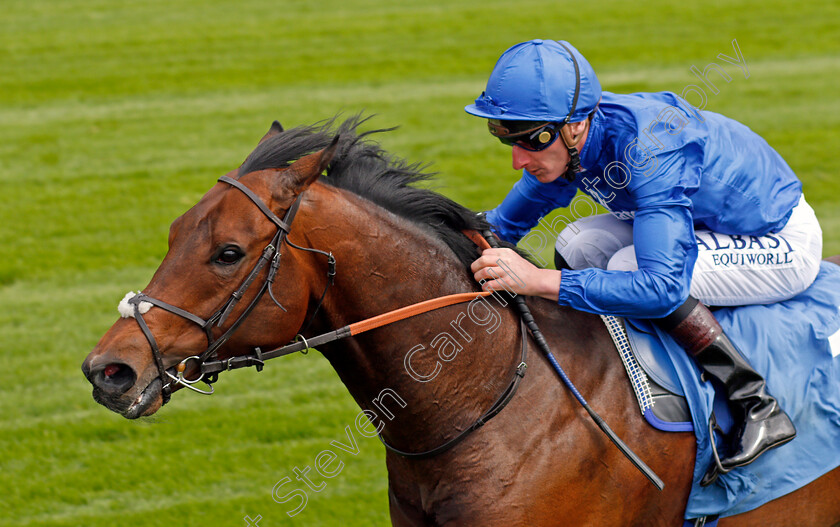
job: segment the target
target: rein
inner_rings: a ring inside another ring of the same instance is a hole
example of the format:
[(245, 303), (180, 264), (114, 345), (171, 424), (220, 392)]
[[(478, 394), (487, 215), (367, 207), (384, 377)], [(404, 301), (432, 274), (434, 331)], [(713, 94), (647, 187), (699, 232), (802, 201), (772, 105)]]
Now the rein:
[(468, 302), (478, 297), (492, 295), (488, 290), (480, 292), (460, 293), (436, 298), (421, 302), (369, 318), (317, 336), (307, 339), (299, 335), (299, 340), (273, 350), (264, 352), (257, 347), (254, 354), (231, 357), (227, 360), (205, 361), (201, 363), (201, 373), (208, 375), (217, 374), (224, 371), (246, 367), (255, 366), (260, 371), (265, 360), (287, 355), (305, 350), (338, 340), (349, 337), (424, 313), (452, 305)]
[[(253, 354), (231, 357), (226, 360), (210, 360), (250, 314), (267, 290), (273, 302), (284, 311), (287, 311), (275, 298), (271, 288), (280, 263), (280, 248), (284, 242), (295, 249), (326, 255), (328, 259), (327, 283), (313, 314), (305, 327), (307, 328), (317, 313), (335, 276), (335, 260), (332, 254), (318, 249), (297, 246), (287, 239), (292, 223), (300, 205), (301, 195), (297, 196), (281, 221), (253, 191), (239, 181), (223, 175), (219, 180), (232, 186), (244, 193), (277, 227), (277, 231), (246, 278), (223, 305), (206, 320), (185, 310), (141, 293), (137, 294), (127, 301), (134, 306), (134, 317), (150, 345), (162, 385), (161, 392), (164, 405), (170, 400), (173, 383), (203, 394), (210, 395), (221, 371), (254, 366), (261, 372), (266, 360), (286, 355), (352, 336), (427, 312), (493, 294), (489, 291), (454, 294), (425, 301), (372, 317), (308, 339), (299, 334), (297, 341), (267, 352), (262, 352), (258, 346)], [(435, 456), (449, 450), (501, 412), (514, 396), (527, 368), (528, 331), (568, 388), (601, 429), (620, 450), (661, 490), (664, 485), (656, 474), (640, 460), (589, 406), (557, 363), (526, 305), (523, 297), (516, 295), (514, 299), (516, 308), (520, 312), (521, 340), (521, 359), (508, 386), (496, 400), (493, 405), (469, 426), (438, 447), (423, 452), (407, 452), (388, 444), (380, 433), (379, 438), (388, 450), (407, 458), (423, 459)], [(159, 348), (141, 313), (141, 305), (144, 301), (196, 323), (204, 330), (208, 340), (208, 348), (199, 355), (187, 357), (179, 362), (176, 368), (177, 376), (167, 372)], [(212, 326), (221, 326), (267, 264), (269, 266), (266, 278), (256, 295), (242, 313), (218, 339), (213, 339)], [(491, 231), (481, 234), (475, 231), (463, 231), (482, 250), (498, 245)], [(185, 378), (186, 364), (192, 360), (197, 360), (200, 372), (199, 378), (192, 380)], [(192, 385), (202, 380), (211, 388), (208, 392)]]
[[(534, 318), (529, 309), (523, 296), (517, 294), (513, 299), (514, 305), (519, 313), (524, 328), (526, 324), (539, 350), (543, 353), (563, 383), (569, 390), (578, 402), (587, 412), (596, 424), (609, 439), (648, 480), (660, 491), (664, 489), (664, 483), (653, 470), (649, 467), (635, 454), (591, 407), (579, 392), (552, 353), (546, 340), (537, 325)], [(483, 235), (486, 243), (494, 248), (499, 248), (498, 241), (492, 231), (486, 230)]]
[[(213, 385), (218, 379), (218, 374), (223, 371), (253, 366), (260, 372), (266, 360), (290, 354), (356, 335), (427, 312), (494, 294), (490, 291), (453, 294), (424, 301), (369, 318), (308, 339), (299, 334), (295, 341), (279, 348), (264, 352), (257, 346), (253, 354), (231, 357), (225, 360), (210, 360), (247, 318), (266, 291), (277, 306), (286, 311), (274, 296), (271, 288), (280, 263), (280, 247), (285, 243), (295, 249), (322, 254), (328, 257), (327, 283), (319, 301), (305, 328), (311, 323), (318, 311), (335, 276), (335, 259), (331, 253), (312, 248), (300, 247), (288, 240), (292, 223), (300, 205), (301, 195), (296, 198), (282, 220), (275, 215), (260, 197), (239, 181), (224, 175), (218, 181), (226, 183), (243, 192), (278, 228), (276, 233), (249, 274), (223, 305), (206, 320), (190, 312), (139, 292), (127, 301), (134, 306), (134, 317), (149, 343), (162, 385), (161, 392), (164, 405), (171, 399), (172, 383), (206, 395), (214, 393)], [(193, 322), (203, 328), (208, 341), (208, 348), (199, 355), (187, 357), (176, 365), (176, 376), (166, 370), (159, 347), (143, 317), (140, 307), (144, 301)], [(422, 452), (406, 452), (389, 445), (380, 434), (379, 438), (386, 448), (404, 457), (422, 459), (434, 456), (449, 450), (502, 411), (514, 396), (527, 368), (528, 333), (523, 319), (521, 325), (521, 356), (510, 383), (489, 409), (468, 427), (438, 447)], [(267, 264), (269, 269), (265, 280), (254, 298), (240, 315), (218, 339), (213, 339), (212, 330), (214, 326), (221, 326)], [(198, 361), (200, 376), (196, 379), (186, 379), (184, 375), (187, 363), (192, 360)], [(465, 231), (467, 235), (483, 250), (490, 247), (477, 231)], [(202, 381), (211, 388), (207, 392), (192, 385)]]

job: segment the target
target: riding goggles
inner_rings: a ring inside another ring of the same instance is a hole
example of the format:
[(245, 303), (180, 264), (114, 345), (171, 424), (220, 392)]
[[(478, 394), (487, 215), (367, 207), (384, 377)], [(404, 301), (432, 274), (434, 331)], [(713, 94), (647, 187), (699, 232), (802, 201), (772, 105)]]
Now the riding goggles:
[(541, 151), (551, 146), (560, 134), (561, 123), (526, 121), (503, 121), (495, 119), (488, 119), (488, 126), (490, 133), (496, 137), (504, 144), (510, 146), (517, 146), (530, 151)]

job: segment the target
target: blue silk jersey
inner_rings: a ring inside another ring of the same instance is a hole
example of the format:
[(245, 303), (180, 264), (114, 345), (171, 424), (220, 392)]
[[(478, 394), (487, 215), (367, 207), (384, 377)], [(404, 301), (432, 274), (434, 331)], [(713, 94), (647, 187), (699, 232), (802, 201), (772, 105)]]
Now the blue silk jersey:
[(748, 127), (714, 112), (697, 110), (672, 92), (624, 94), (603, 93), (580, 156), (582, 169), (572, 184), (562, 178), (544, 185), (526, 171), (501, 204), (486, 215), (501, 237), (515, 244), (550, 211), (569, 205), (579, 188), (622, 220), (632, 223), (638, 272), (610, 271), (599, 269), (563, 270), (558, 302), (586, 312), (657, 319), (673, 311), (686, 300), (698, 251), (693, 229), (700, 228), (720, 233), (757, 236), (782, 230), (802, 193), (801, 183), (779, 154)]

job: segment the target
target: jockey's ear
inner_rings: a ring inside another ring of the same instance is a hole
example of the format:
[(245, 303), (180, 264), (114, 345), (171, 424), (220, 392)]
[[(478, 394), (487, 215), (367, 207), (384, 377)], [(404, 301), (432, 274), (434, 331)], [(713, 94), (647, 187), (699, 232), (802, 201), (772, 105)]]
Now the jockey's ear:
[(293, 163), (284, 171), (287, 176), (286, 183), (294, 195), (300, 194), (318, 178), (326, 169), (334, 156), (340, 136), (336, 135), (328, 147), (322, 150), (301, 158)]
[(269, 138), (280, 133), (284, 131), (282, 125), (276, 119), (272, 124), (269, 130), (260, 140), (258, 144), (260, 144)]

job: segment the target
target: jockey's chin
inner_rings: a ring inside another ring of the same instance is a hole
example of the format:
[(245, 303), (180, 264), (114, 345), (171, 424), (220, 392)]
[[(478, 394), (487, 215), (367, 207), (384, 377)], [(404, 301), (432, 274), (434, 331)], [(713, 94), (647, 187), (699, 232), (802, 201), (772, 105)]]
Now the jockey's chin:
[(541, 183), (552, 183), (556, 181), (563, 175), (566, 173), (566, 169), (559, 172), (541, 172), (538, 174), (531, 174)]
[(568, 165), (561, 170), (550, 171), (546, 170), (539, 170), (530, 173), (541, 183), (551, 183), (555, 181), (561, 177), (561, 176), (565, 175), (568, 169)]

